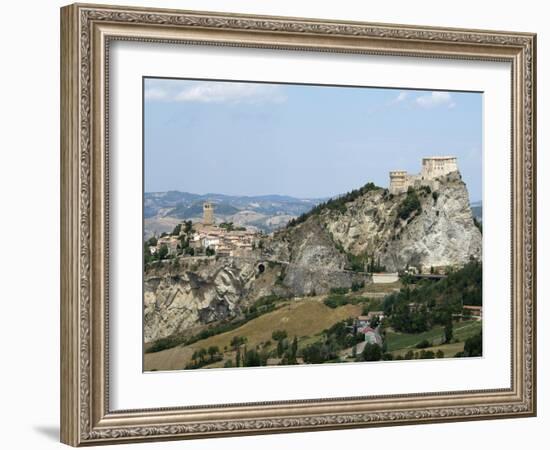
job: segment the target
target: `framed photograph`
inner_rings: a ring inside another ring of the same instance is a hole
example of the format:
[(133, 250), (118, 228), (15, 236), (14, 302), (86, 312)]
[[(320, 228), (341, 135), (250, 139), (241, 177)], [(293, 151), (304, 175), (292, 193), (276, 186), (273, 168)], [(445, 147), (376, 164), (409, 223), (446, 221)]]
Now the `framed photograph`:
[(535, 280), (536, 275), (535, 146), (536, 35), (529, 33), (457, 29), (75, 4), (61, 9), (61, 222), (62, 228), (61, 441), (72, 446), (530, 416), (536, 415)]

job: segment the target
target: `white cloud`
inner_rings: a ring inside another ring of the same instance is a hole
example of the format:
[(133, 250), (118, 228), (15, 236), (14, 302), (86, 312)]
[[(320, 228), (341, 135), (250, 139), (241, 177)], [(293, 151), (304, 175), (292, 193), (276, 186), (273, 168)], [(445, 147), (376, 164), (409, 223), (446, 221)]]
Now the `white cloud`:
[(168, 97), (168, 92), (165, 90), (159, 87), (151, 87), (147, 89), (145, 89), (144, 95), (146, 100), (164, 100)]
[(183, 81), (175, 82), (171, 80), (149, 85), (145, 92), (145, 99), (153, 101), (182, 102), (213, 103), (282, 103), (288, 99), (280, 86), (252, 83), (218, 82), (193, 82)]
[(453, 101), (450, 93), (446, 92), (431, 92), (430, 94), (424, 95), (416, 98), (415, 102), (419, 106), (425, 108), (432, 108), (440, 106), (446, 106), (449, 108), (453, 108), (457, 105)]
[(404, 91), (401, 91), (398, 96), (395, 98), (394, 102), (397, 103), (403, 102), (408, 97), (408, 93)]
[(391, 106), (404, 102), (408, 97), (408, 92), (404, 91), (401, 91), (398, 95), (388, 102), (385, 106)]

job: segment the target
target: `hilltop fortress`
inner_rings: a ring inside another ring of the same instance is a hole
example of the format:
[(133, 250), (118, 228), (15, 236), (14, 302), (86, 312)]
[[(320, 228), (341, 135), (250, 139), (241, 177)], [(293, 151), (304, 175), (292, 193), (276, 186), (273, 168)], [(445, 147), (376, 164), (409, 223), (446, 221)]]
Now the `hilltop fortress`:
[(389, 172), (390, 180), (390, 184), (389, 189), (390, 193), (395, 194), (406, 192), (409, 187), (429, 186), (433, 189), (437, 189), (438, 185), (437, 178), (458, 171), (457, 158), (453, 156), (435, 156), (422, 158), (422, 168), (420, 174), (410, 174), (403, 170), (397, 170)]

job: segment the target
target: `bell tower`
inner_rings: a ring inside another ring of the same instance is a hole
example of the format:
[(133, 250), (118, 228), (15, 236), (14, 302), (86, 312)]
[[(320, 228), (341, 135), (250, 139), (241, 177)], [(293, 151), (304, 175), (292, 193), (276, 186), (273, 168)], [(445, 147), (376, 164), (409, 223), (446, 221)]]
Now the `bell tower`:
[(214, 223), (214, 205), (208, 201), (203, 203), (203, 225), (213, 225)]

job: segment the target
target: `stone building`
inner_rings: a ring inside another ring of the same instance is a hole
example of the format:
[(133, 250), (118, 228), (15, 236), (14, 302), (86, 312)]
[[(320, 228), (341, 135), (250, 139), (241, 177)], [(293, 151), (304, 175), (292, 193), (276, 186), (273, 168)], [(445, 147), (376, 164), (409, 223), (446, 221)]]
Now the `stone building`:
[(420, 174), (410, 174), (403, 170), (390, 171), (390, 184), (389, 189), (390, 193), (395, 194), (406, 192), (409, 187), (413, 187), (428, 186), (433, 189), (437, 189), (438, 185), (437, 178), (448, 174), (454, 172), (458, 171), (457, 157), (452, 156), (436, 156), (432, 157), (427, 157), (422, 159), (422, 168)]
[(212, 203), (208, 202), (204, 202), (203, 205), (203, 225), (213, 225), (214, 223), (214, 206)]

